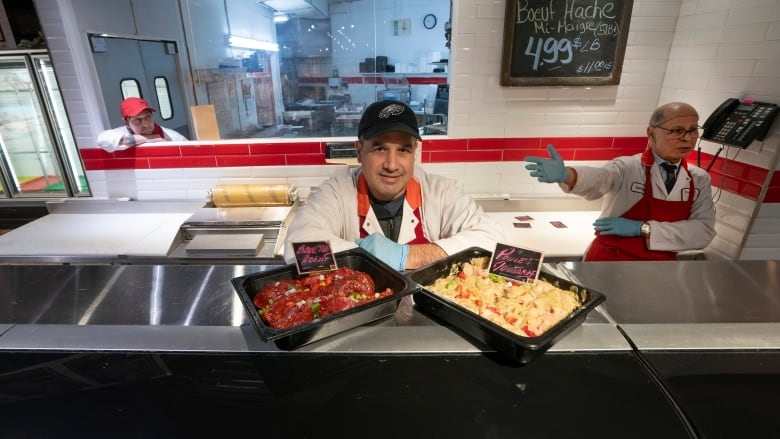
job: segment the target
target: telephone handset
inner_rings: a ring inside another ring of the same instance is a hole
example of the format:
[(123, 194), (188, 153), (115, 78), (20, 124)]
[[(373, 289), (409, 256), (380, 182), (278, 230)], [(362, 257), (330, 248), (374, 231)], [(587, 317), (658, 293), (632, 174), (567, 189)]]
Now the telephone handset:
[(735, 98), (729, 98), (722, 103), (707, 119), (703, 126), (702, 139), (724, 144), (746, 148), (755, 140), (763, 140), (779, 110), (776, 104), (751, 101), (741, 101)]

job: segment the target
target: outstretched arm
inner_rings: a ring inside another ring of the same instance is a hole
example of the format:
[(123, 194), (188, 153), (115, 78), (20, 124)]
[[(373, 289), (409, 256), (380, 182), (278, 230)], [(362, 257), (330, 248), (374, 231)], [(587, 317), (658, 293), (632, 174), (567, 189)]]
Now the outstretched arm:
[(570, 167), (566, 167), (562, 158), (551, 143), (547, 147), (550, 157), (548, 158), (533, 156), (526, 157), (525, 161), (529, 163), (524, 167), (531, 171), (530, 175), (537, 178), (539, 182), (552, 183), (562, 183), (573, 188), (577, 180), (577, 171)]

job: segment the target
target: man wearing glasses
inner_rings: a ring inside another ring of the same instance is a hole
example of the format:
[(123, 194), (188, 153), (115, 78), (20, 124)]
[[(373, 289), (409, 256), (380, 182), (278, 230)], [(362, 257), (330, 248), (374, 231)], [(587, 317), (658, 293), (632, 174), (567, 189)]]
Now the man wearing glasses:
[(548, 145), (550, 158), (528, 156), (526, 168), (541, 182), (558, 183), (565, 192), (575, 194), (590, 200), (605, 197), (600, 216), (594, 223), (596, 234), (583, 259), (587, 261), (667, 260), (675, 260), (679, 251), (704, 249), (715, 236), (715, 210), (711, 194), (710, 178), (706, 171), (687, 163), (685, 159), (693, 151), (700, 132), (698, 112), (687, 103), (673, 102), (661, 106), (652, 113), (647, 131), (648, 145), (643, 153), (632, 156), (618, 157), (601, 167), (566, 166), (553, 145)]
[(126, 149), (138, 145), (149, 142), (174, 141), (188, 141), (186, 137), (173, 130), (162, 127), (155, 123), (153, 116), (154, 109), (144, 99), (136, 97), (124, 99), (120, 106), (120, 112), (124, 122), (124, 126), (104, 131), (99, 134), (97, 140), (98, 146), (109, 152)]

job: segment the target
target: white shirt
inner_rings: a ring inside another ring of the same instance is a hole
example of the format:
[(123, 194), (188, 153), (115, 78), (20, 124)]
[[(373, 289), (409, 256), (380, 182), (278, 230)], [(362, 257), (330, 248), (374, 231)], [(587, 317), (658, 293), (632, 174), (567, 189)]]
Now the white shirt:
[[(126, 125), (112, 129), (103, 131), (97, 136), (97, 145), (108, 152), (112, 152), (120, 150), (124, 150), (131, 147), (127, 145), (121, 144), (122, 137), (133, 134)], [(188, 141), (187, 138), (174, 130), (161, 127), (166, 141)]]
[[(699, 250), (705, 248), (715, 236), (716, 213), (712, 198), (710, 178), (706, 171), (696, 166), (688, 165), (691, 177), (681, 169), (678, 173), (678, 177), (672, 189), (668, 194), (664, 185), (665, 174), (656, 162), (651, 169), (652, 197), (672, 201), (683, 201), (688, 199), (690, 178), (694, 180), (694, 199), (688, 219), (674, 222), (648, 221), (652, 229), (647, 246), (650, 250), (665, 251), (676, 251)], [(645, 182), (645, 171), (641, 161), (641, 153), (632, 156), (618, 157), (601, 167), (573, 166), (578, 175), (576, 184), (573, 189), (564, 184), (560, 185), (563, 190), (583, 197), (589, 200), (604, 198), (600, 217), (616, 217), (622, 215), (643, 197)]]
[[(429, 241), (438, 245), (449, 255), (471, 247), (478, 247), (491, 251), (495, 248), (495, 244), (505, 240), (501, 227), (483, 212), (481, 207), (458, 187), (453, 179), (427, 173), (421, 168), (415, 166), (414, 177), (420, 183), (422, 194), (421, 214), (424, 234)], [(358, 247), (355, 242), (360, 236), (360, 227), (357, 206), (357, 179), (361, 168), (357, 168), (351, 175), (330, 178), (310, 195), (305, 205), (298, 210), (288, 228), (285, 243), (285, 262), (292, 263), (296, 260), (292, 247), (292, 242), (330, 241), (331, 248), (334, 253)], [(412, 213), (408, 203), (404, 202), (404, 213), (398, 243), (407, 243), (414, 238), (414, 228), (417, 220)], [(367, 214), (364, 226), (369, 233), (382, 231), (372, 208)]]

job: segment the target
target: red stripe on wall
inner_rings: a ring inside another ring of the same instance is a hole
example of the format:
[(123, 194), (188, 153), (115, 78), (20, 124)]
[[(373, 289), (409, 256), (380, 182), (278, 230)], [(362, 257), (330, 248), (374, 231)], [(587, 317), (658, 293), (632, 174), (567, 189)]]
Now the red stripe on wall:
[(766, 203), (780, 203), (780, 171), (774, 171), (765, 195), (763, 202)]
[[(366, 74), (366, 76), (343, 76), (339, 77), (342, 83), (354, 84), (381, 85), (385, 85), (385, 76), (388, 78), (401, 78), (401, 76), (393, 76), (378, 74)], [(446, 75), (438, 76), (404, 76), (409, 85), (430, 85), (447, 84), (447, 79)], [(328, 86), (330, 77), (318, 76), (316, 77), (298, 77), (298, 82), (307, 84)]]
[(720, 188), (724, 190), (747, 198), (754, 201), (758, 201), (763, 187), (767, 180), (769, 174), (768, 170), (744, 163), (719, 157), (716, 160), (712, 154), (696, 152), (687, 158), (689, 164), (698, 165), (704, 169), (709, 168), (709, 172), (712, 182), (712, 186)]
[[(109, 153), (99, 148), (89, 148), (79, 149), (87, 171), (130, 169), (199, 168), (253, 166), (316, 165), (326, 164), (324, 158), (325, 142), (243, 142), (220, 144), (147, 146), (143, 145), (126, 150)], [(484, 138), (462, 139), (428, 139), (424, 141), (421, 155), (423, 163), (438, 163), (524, 161), (528, 155), (547, 156), (547, 144), (553, 143), (564, 160), (589, 161), (601, 161), (624, 155), (632, 155), (643, 151), (647, 140), (643, 137), (628, 137), (558, 138)], [(687, 159), (690, 164), (700, 163), (705, 170), (712, 162), (710, 173), (714, 187), (757, 201), (770, 173), (767, 169), (703, 153), (694, 153)], [(780, 176), (774, 171), (764, 202), (780, 202)]]

